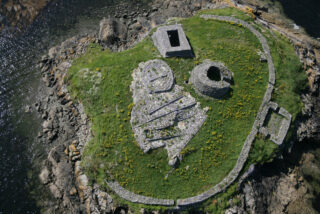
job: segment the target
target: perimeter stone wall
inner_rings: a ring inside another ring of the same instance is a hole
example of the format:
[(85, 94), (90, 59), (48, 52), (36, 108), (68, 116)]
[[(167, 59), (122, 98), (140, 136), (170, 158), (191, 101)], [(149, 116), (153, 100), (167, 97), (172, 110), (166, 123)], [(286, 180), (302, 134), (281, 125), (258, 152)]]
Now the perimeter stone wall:
[(175, 200), (167, 199), (160, 199), (143, 196), (139, 195), (129, 191), (122, 187), (120, 185), (118, 182), (106, 182), (109, 187), (117, 194), (122, 198), (131, 202), (136, 203), (140, 203), (150, 205), (156, 205), (169, 206), (173, 206), (175, 202), (173, 201)]
[[(249, 29), (254, 34), (255, 34), (261, 43), (267, 59), (269, 72), (269, 78), (267, 90), (265, 94), (250, 133), (246, 139), (243, 147), (235, 166), (227, 176), (219, 183), (207, 191), (195, 196), (183, 199), (178, 199), (175, 205), (175, 200), (167, 199), (156, 199), (135, 194), (123, 188), (116, 182), (107, 182), (108, 186), (121, 197), (131, 202), (154, 205), (172, 206), (176, 205), (178, 209), (182, 207), (194, 205), (202, 202), (217, 194), (226, 190), (238, 177), (248, 157), (251, 146), (257, 134), (262, 127), (266, 117), (270, 108), (277, 108), (277, 104), (270, 102), (275, 82), (275, 70), (269, 47), (266, 40), (263, 35), (246, 22), (232, 17), (209, 15), (202, 15), (201, 17), (205, 19), (210, 19), (231, 22), (239, 24)], [(280, 135), (285, 137), (287, 133), (290, 124), (285, 123), (281, 126)], [(287, 111), (282, 108), (281, 107), (278, 113), (291, 120), (291, 115)]]

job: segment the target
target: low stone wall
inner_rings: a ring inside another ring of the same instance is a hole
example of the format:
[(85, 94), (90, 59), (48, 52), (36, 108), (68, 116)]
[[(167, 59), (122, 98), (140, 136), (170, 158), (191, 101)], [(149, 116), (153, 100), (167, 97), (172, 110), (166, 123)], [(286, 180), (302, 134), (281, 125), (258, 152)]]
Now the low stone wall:
[(236, 165), (230, 173), (219, 183), (212, 188), (207, 191), (196, 196), (184, 199), (178, 199), (177, 202), (177, 206), (181, 207), (186, 206), (188, 206), (200, 203), (219, 193), (223, 191), (228, 187), (236, 180), (244, 165), (248, 157), (249, 153), (252, 143), (253, 142), (258, 131), (254, 126), (247, 138), (244, 145), (240, 155), (237, 161)]
[(175, 202), (171, 199), (160, 199), (143, 196), (139, 195), (129, 191), (122, 187), (120, 185), (118, 182), (110, 182), (106, 181), (107, 185), (117, 194), (122, 198), (131, 202), (136, 203), (141, 203), (149, 205), (156, 205), (169, 206), (173, 206)]

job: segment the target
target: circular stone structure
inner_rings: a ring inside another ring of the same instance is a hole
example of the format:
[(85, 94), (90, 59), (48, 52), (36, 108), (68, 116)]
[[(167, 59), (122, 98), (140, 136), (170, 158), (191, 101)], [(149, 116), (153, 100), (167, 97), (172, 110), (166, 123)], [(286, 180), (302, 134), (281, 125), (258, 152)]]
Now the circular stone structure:
[(200, 94), (215, 98), (222, 98), (230, 89), (230, 84), (232, 79), (232, 75), (231, 71), (229, 71), (225, 65), (219, 62), (207, 60), (194, 68), (191, 74), (191, 81), (196, 89)]

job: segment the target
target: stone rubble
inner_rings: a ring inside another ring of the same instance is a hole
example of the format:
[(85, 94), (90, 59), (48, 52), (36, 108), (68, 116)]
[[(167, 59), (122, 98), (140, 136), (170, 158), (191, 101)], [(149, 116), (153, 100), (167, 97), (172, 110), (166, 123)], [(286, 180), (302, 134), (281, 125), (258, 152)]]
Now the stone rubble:
[(200, 104), (188, 93), (184, 92), (181, 86), (175, 85), (173, 73), (168, 65), (163, 60), (152, 60), (145, 63), (140, 63), (139, 68), (133, 71), (133, 80), (130, 88), (133, 93), (133, 108), (131, 114), (131, 123), (134, 134), (141, 149), (145, 152), (161, 147), (163, 147), (167, 150), (169, 159), (169, 165), (173, 167), (177, 165), (177, 161), (182, 159), (181, 151), (198, 131), (206, 119), (205, 111), (200, 108)]
[[(89, 186), (89, 182), (87, 177), (81, 169), (81, 153), (91, 137), (89, 120), (85, 114), (83, 106), (72, 101), (64, 81), (67, 71), (71, 65), (72, 59), (84, 53), (90, 43), (98, 42), (94, 35), (80, 38), (74, 37), (64, 42), (59, 46), (51, 48), (47, 56), (44, 56), (40, 64), (43, 74), (43, 79), (48, 87), (49, 95), (44, 102), (40, 102), (36, 104), (38, 110), (44, 120), (42, 125), (43, 131), (39, 135), (40, 140), (47, 143), (52, 144), (48, 157), (39, 176), (42, 183), (48, 186), (49, 190), (57, 200), (57, 206), (48, 208), (46, 212), (49, 213), (57, 212), (62, 213), (78, 213), (84, 211), (88, 213), (97, 213), (110, 212), (115, 209), (112, 203), (111, 197), (99, 190), (98, 185)], [(92, 81), (99, 81), (99, 75), (92, 80)], [(85, 79), (87, 70), (83, 70)]]

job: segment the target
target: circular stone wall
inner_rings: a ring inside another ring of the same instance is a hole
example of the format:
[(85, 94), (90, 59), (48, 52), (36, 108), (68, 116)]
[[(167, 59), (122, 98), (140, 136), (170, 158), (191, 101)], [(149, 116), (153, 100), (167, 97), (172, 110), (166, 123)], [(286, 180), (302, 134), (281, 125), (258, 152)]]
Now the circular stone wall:
[(202, 63), (194, 68), (191, 74), (191, 81), (198, 92), (204, 95), (209, 96), (215, 98), (221, 98), (228, 92), (230, 88), (230, 84), (232, 77), (231, 72), (221, 63), (208, 60)]

